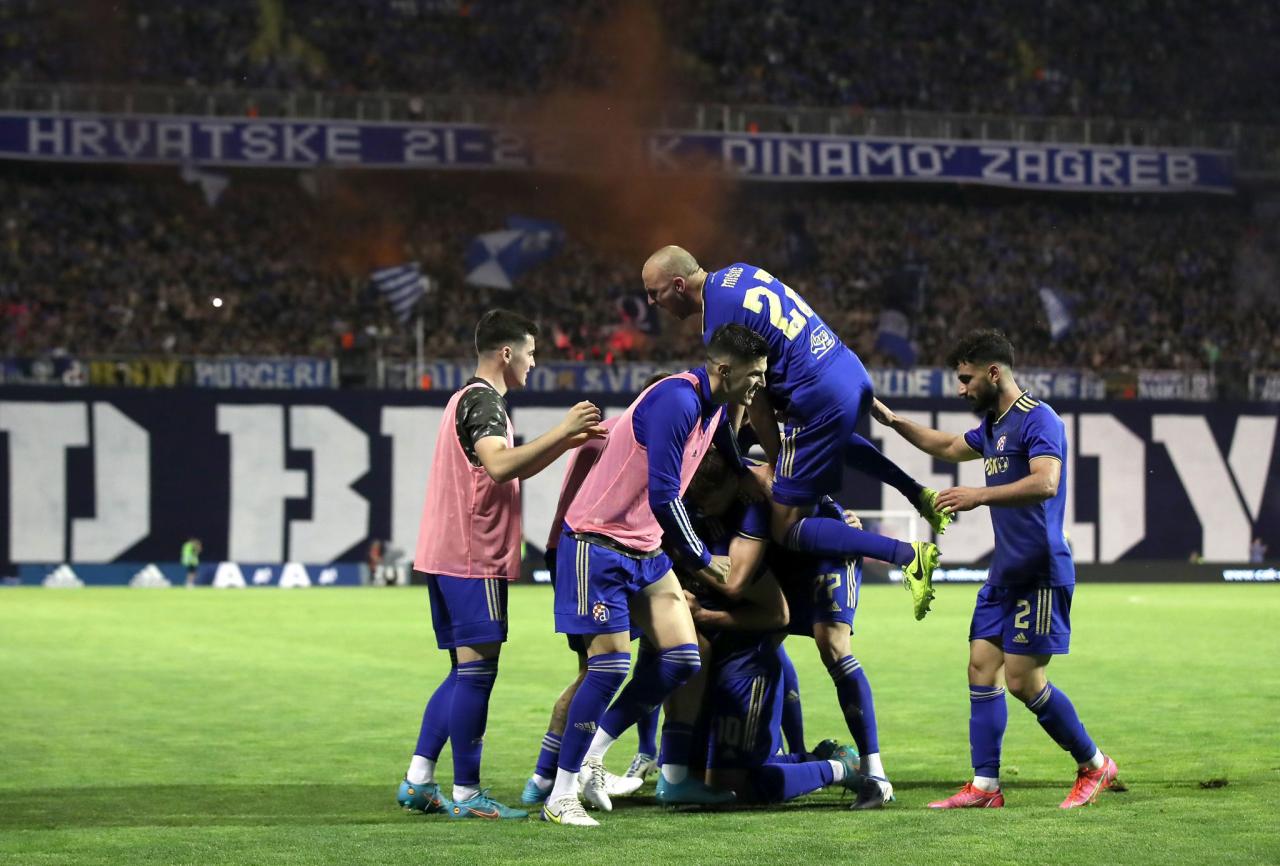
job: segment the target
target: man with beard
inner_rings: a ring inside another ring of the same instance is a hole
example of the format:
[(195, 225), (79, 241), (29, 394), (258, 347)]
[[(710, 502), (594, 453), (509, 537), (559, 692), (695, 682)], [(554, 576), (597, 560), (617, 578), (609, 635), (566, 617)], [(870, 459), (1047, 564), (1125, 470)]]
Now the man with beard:
[(955, 795), (929, 804), (932, 809), (1003, 807), (999, 778), (1001, 744), (1008, 718), (1001, 673), (1009, 691), (1033, 713), (1043, 728), (1078, 764), (1076, 782), (1060, 808), (1073, 808), (1090, 804), (1117, 779), (1117, 764), (1094, 745), (1066, 694), (1048, 682), (1045, 670), (1054, 655), (1068, 654), (1075, 572), (1063, 529), (1067, 487), (1065, 430), (1061, 418), (1047, 405), (1019, 388), (1013, 375), (1014, 353), (1010, 341), (998, 330), (978, 330), (963, 338), (947, 359), (957, 373), (959, 396), (969, 401), (983, 422), (963, 435), (932, 430), (898, 416), (875, 400), (872, 416), (933, 457), (953, 462), (984, 458), (985, 488), (956, 487), (939, 492), (936, 506), (951, 514), (985, 505), (990, 507), (996, 542), (987, 581), (978, 594), (969, 634), (970, 734), (974, 778)]

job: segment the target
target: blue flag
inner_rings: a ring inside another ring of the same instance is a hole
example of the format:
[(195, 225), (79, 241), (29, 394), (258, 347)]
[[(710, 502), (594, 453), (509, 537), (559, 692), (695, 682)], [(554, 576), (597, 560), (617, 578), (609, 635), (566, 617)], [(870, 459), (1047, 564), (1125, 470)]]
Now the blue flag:
[(388, 300), (398, 320), (403, 324), (407, 323), (417, 302), (430, 289), (431, 283), (430, 279), (421, 273), (418, 262), (409, 262), (404, 264), (372, 271), (371, 280), (380, 293)]
[(1042, 287), (1037, 291), (1044, 308), (1052, 341), (1056, 342), (1070, 331), (1073, 321), (1069, 306), (1063, 295), (1057, 290), (1046, 287)]
[(916, 358), (916, 350), (910, 338), (910, 320), (904, 312), (896, 309), (883, 309), (880, 314), (875, 348), (893, 357), (903, 367), (914, 365)]
[(555, 256), (564, 245), (564, 228), (553, 222), (512, 215), (507, 220), (507, 228), (478, 235), (469, 243), (465, 254), (466, 282), (473, 285), (501, 289), (511, 289), (516, 279), (527, 270)]

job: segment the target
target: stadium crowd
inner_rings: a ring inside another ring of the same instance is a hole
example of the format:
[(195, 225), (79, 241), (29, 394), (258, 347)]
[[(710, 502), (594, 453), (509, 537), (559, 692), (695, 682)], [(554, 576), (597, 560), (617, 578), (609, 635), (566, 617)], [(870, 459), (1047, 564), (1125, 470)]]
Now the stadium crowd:
[[(692, 4), (657, 0), (664, 59), (687, 85), (683, 98), (726, 102), (999, 113), (1277, 122), (1280, 100), (1272, 84), (1280, 75), (1280, 13), (1273, 4), (1228, 0), (1209, 7), (1194, 1), (1000, 3), (980, 8), (963, 4), (904, 4), (878, 0), (857, 5), (714, 0)], [(566, 85), (608, 85), (614, 58), (597, 58), (589, 34), (618, 12), (619, 2), (588, 0), (551, 4), (522, 0), (381, 0), (356, 5), (332, 0), (240, 0), (211, 4), (165, 4), (144, 0), (107, 4), (58, 4), (19, 0), (0, 4), (0, 74), (7, 81), (60, 81), (370, 92), (539, 94)]]
[[(13, 357), (53, 354), (329, 354), (377, 349), (387, 356), (412, 356), (412, 328), (401, 326), (368, 280), (373, 268), (415, 259), (433, 279), (434, 290), (421, 301), (429, 357), (467, 358), (474, 320), (491, 305), (517, 307), (541, 320), (544, 330), (540, 358), (577, 360), (688, 359), (697, 355), (697, 333), (659, 318), (644, 304), (638, 258), (600, 248), (571, 227), (560, 254), (520, 276), (512, 293), (466, 284), (463, 252), (473, 236), (496, 228), (516, 204), (497, 190), (435, 185), (430, 195), (387, 190), (384, 197), (338, 193), (316, 200), (291, 179), (234, 179), (216, 207), (208, 207), (196, 189), (159, 173), (32, 176), (0, 173), (0, 339)], [(1024, 364), (1120, 369), (1280, 368), (1280, 314), (1276, 302), (1275, 224), (1253, 220), (1232, 204), (1186, 202), (850, 191), (800, 192), (759, 189), (742, 192), (726, 218), (720, 240), (696, 252), (708, 270), (742, 259), (767, 267), (811, 300), (847, 343), (879, 366), (907, 363), (875, 350), (881, 311), (890, 306), (908, 317), (921, 364), (940, 364), (955, 331), (994, 324), (1019, 335)], [(1038, 288), (1051, 287), (1066, 301), (1074, 321), (1066, 336), (1052, 340)]]

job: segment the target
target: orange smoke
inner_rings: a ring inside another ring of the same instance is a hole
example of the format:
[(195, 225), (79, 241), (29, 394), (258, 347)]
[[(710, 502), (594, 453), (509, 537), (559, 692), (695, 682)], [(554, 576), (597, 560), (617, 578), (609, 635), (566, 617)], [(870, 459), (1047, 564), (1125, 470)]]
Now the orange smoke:
[(656, 174), (650, 170), (644, 145), (645, 135), (661, 126), (664, 107), (680, 102), (681, 96), (670, 67), (677, 57), (651, 2), (622, 2), (604, 22), (580, 23), (579, 53), (567, 59), (566, 72), (590, 71), (604, 82), (598, 87), (568, 86), (557, 88), (516, 124), (545, 146), (555, 148), (558, 163), (583, 176), (576, 182), (550, 184), (555, 189), (537, 203), (552, 217), (565, 224), (570, 234), (600, 252), (634, 259), (637, 278), (644, 258), (659, 246), (675, 242), (698, 254), (719, 244), (721, 220), (733, 192), (729, 178), (707, 174)]

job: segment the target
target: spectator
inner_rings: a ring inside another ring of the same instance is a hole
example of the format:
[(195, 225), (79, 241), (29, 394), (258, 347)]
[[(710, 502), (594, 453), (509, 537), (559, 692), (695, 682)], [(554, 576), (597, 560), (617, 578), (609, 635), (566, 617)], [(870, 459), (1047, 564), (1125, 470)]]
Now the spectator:
[[(590, 361), (687, 361), (700, 353), (697, 332), (647, 316), (637, 271), (644, 251), (621, 252), (584, 217), (565, 219), (570, 237), (558, 257), (522, 275), (514, 294), (466, 285), (462, 254), (470, 237), (497, 228), (508, 213), (535, 213), (545, 201), (574, 201), (599, 192), (570, 180), (529, 183), (420, 176), (425, 195), (403, 180), (337, 179), (330, 197), (315, 200), (293, 184), (239, 172), (217, 208), (209, 209), (194, 189), (164, 175), (24, 169), (0, 174), (0, 333), (9, 355), (338, 355), (346, 369), (365, 375), (361, 358), (412, 356), (412, 331), (397, 324), (382, 298), (368, 287), (368, 272), (395, 259), (419, 261), (437, 287), (423, 303), (430, 356), (463, 359), (471, 353), (472, 322), (495, 305), (522, 307), (545, 325), (540, 357)], [(958, 193), (945, 187), (924, 193), (847, 189), (818, 191), (747, 187), (725, 210), (720, 239), (694, 251), (709, 268), (744, 259), (771, 269), (810, 300), (834, 329), (874, 367), (897, 363), (874, 349), (880, 310), (887, 301), (909, 315), (921, 365), (940, 365), (956, 331), (994, 324), (1019, 335), (1020, 366), (1125, 370), (1280, 369), (1280, 317), (1274, 285), (1277, 226), (1226, 201)], [(1037, 289), (1054, 287), (1071, 305), (1075, 324), (1065, 338), (1052, 341)]]
[[(1008, 114), (1277, 122), (1280, 117), (1280, 6), (1248, 0), (1111, 3), (1093, 0), (989, 4), (865, 2), (859, 4), (762, 2), (758, 0), (657, 0), (664, 59), (690, 99), (724, 102)], [(618, 11), (622, 0), (500, 0), (376, 0), (355, 4), (338, 0), (232, 0), (201, 4), (130, 0), (109, 4), (63, 4), (18, 0), (0, 6), (0, 74), (10, 82), (82, 82), (325, 91), (340, 95), (369, 91), (536, 95), (561, 87), (608, 86), (625, 65), (594, 37), (595, 27)]]

